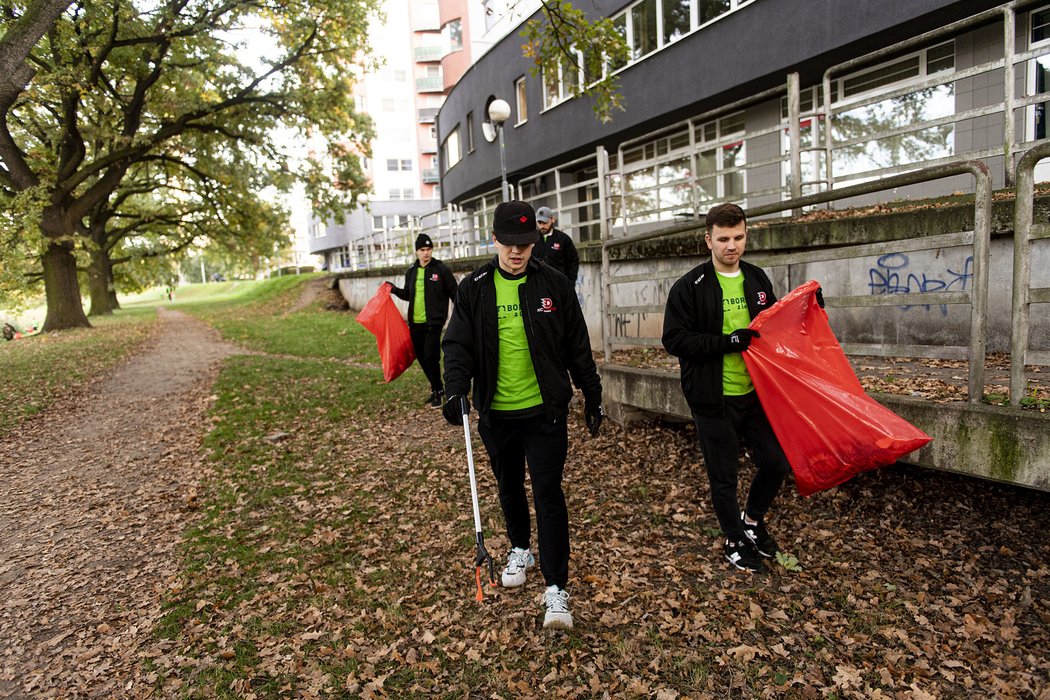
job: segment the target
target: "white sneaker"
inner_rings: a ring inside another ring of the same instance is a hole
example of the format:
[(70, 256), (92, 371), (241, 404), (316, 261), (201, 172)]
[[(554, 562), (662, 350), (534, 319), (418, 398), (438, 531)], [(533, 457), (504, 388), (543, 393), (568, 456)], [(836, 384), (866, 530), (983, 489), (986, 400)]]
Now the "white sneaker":
[(507, 559), (507, 563), (502, 573), (502, 586), (509, 588), (522, 586), (525, 582), (526, 578), (526, 569), (530, 568), (535, 565), (535, 559), (530, 550), (515, 547), (510, 550)]
[(573, 628), (573, 618), (568, 606), (569, 593), (555, 585), (546, 588), (544, 595), (544, 602), (546, 609), (543, 626), (546, 629), (555, 629), (568, 630)]

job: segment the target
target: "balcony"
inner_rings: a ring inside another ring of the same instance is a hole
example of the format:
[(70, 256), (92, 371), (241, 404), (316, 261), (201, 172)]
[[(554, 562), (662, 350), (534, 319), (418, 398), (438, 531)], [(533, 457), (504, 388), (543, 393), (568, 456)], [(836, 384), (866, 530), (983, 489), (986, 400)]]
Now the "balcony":
[(423, 124), (431, 124), (435, 123), (437, 114), (438, 114), (440, 108), (420, 108), (418, 111), (418, 123)]
[(420, 152), (423, 154), (437, 154), (437, 144), (436, 140), (427, 140), (429, 141), (424, 141), (419, 144)]
[(439, 46), (418, 46), (413, 49), (414, 53), (414, 58), (416, 62), (439, 62), (443, 54), (443, 49)]
[(431, 93), (435, 92), (439, 93), (443, 92), (443, 80), (441, 76), (429, 76), (416, 78), (416, 90), (420, 93)]
[(437, 184), (439, 181), (439, 172), (438, 168), (424, 168), (422, 171), (422, 182), (425, 184)]

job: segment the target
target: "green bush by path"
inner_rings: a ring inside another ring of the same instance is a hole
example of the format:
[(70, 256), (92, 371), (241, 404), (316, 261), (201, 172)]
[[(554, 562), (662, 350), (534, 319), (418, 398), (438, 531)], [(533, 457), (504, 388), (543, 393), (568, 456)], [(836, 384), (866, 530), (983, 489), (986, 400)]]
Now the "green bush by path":
[(91, 319), (94, 328), (69, 330), (58, 333), (42, 333), (0, 344), (0, 395), (4, 399), (0, 404), (0, 434), (6, 433), (27, 417), (43, 411), (60, 396), (70, 392), (110, 369), (131, 355), (149, 335), (155, 324), (155, 312), (150, 307), (132, 310), (122, 310), (113, 316)]

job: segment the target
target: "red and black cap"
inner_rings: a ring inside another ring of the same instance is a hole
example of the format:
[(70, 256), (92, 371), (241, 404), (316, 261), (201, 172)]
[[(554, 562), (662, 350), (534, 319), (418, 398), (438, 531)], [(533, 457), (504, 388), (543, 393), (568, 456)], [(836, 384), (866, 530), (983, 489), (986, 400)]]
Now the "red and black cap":
[(495, 210), (493, 220), (493, 230), (496, 240), (503, 245), (514, 246), (530, 245), (538, 242), (540, 236), (536, 226), (536, 216), (533, 207), (525, 202), (513, 200), (498, 204)]

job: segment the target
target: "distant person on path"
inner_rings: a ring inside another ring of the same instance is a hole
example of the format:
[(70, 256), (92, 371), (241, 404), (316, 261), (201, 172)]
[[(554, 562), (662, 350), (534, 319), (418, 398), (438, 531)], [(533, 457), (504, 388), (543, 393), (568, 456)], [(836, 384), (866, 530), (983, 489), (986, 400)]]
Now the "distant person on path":
[(464, 404), (469, 412), (468, 394), (473, 383), (473, 400), (479, 414), (478, 430), (490, 459), (511, 546), (501, 580), (505, 587), (523, 586), (527, 570), (536, 563), (530, 549), (531, 527), (525, 484), (526, 464), (530, 473), (536, 516), (541, 570), (546, 583), (544, 628), (570, 629), (573, 624), (566, 591), (570, 550), (568, 515), (562, 484), (568, 445), (567, 415), (574, 384), (584, 393), (586, 426), (595, 437), (603, 419), (601, 384), (591, 351), (585, 320), (576, 293), (566, 277), (531, 258), (539, 237), (535, 213), (528, 203), (513, 200), (496, 206), (493, 227), (497, 256), (463, 279), (442, 348), (445, 354), (445, 381), (449, 395), (442, 412), (449, 424), (462, 425)]
[(570, 236), (555, 227), (557, 220), (556, 214), (549, 207), (540, 207), (536, 212), (537, 227), (541, 237), (534, 250), (534, 257), (541, 260), (562, 273), (575, 285), (578, 278), (579, 264), (579, 254)]
[[(747, 239), (745, 214), (738, 205), (727, 203), (715, 206), (706, 214), (706, 240), (712, 258), (691, 270), (673, 285), (666, 303), (662, 342), (667, 352), (679, 358), (682, 389), (692, 412), (708, 476), (714, 509), (724, 538), (724, 557), (739, 570), (764, 571), (762, 557), (774, 557), (779, 547), (766, 528), (765, 517), (791, 467), (760, 404), (741, 354), (759, 334), (747, 328), (753, 318), (777, 302), (769, 277), (761, 268), (742, 261)], [(737, 498), (740, 439), (748, 446), (756, 468), (743, 511)]]
[(449, 301), (455, 299), (458, 284), (451, 270), (439, 260), (433, 257), (433, 242), (427, 234), (420, 234), (415, 241), (417, 261), (407, 269), (404, 288), (389, 283), (393, 294), (408, 302), (408, 324), (415, 354), (432, 390), (425, 403), (434, 408), (441, 408), (444, 391), (441, 377), (440, 346), (441, 333), (448, 316)]

